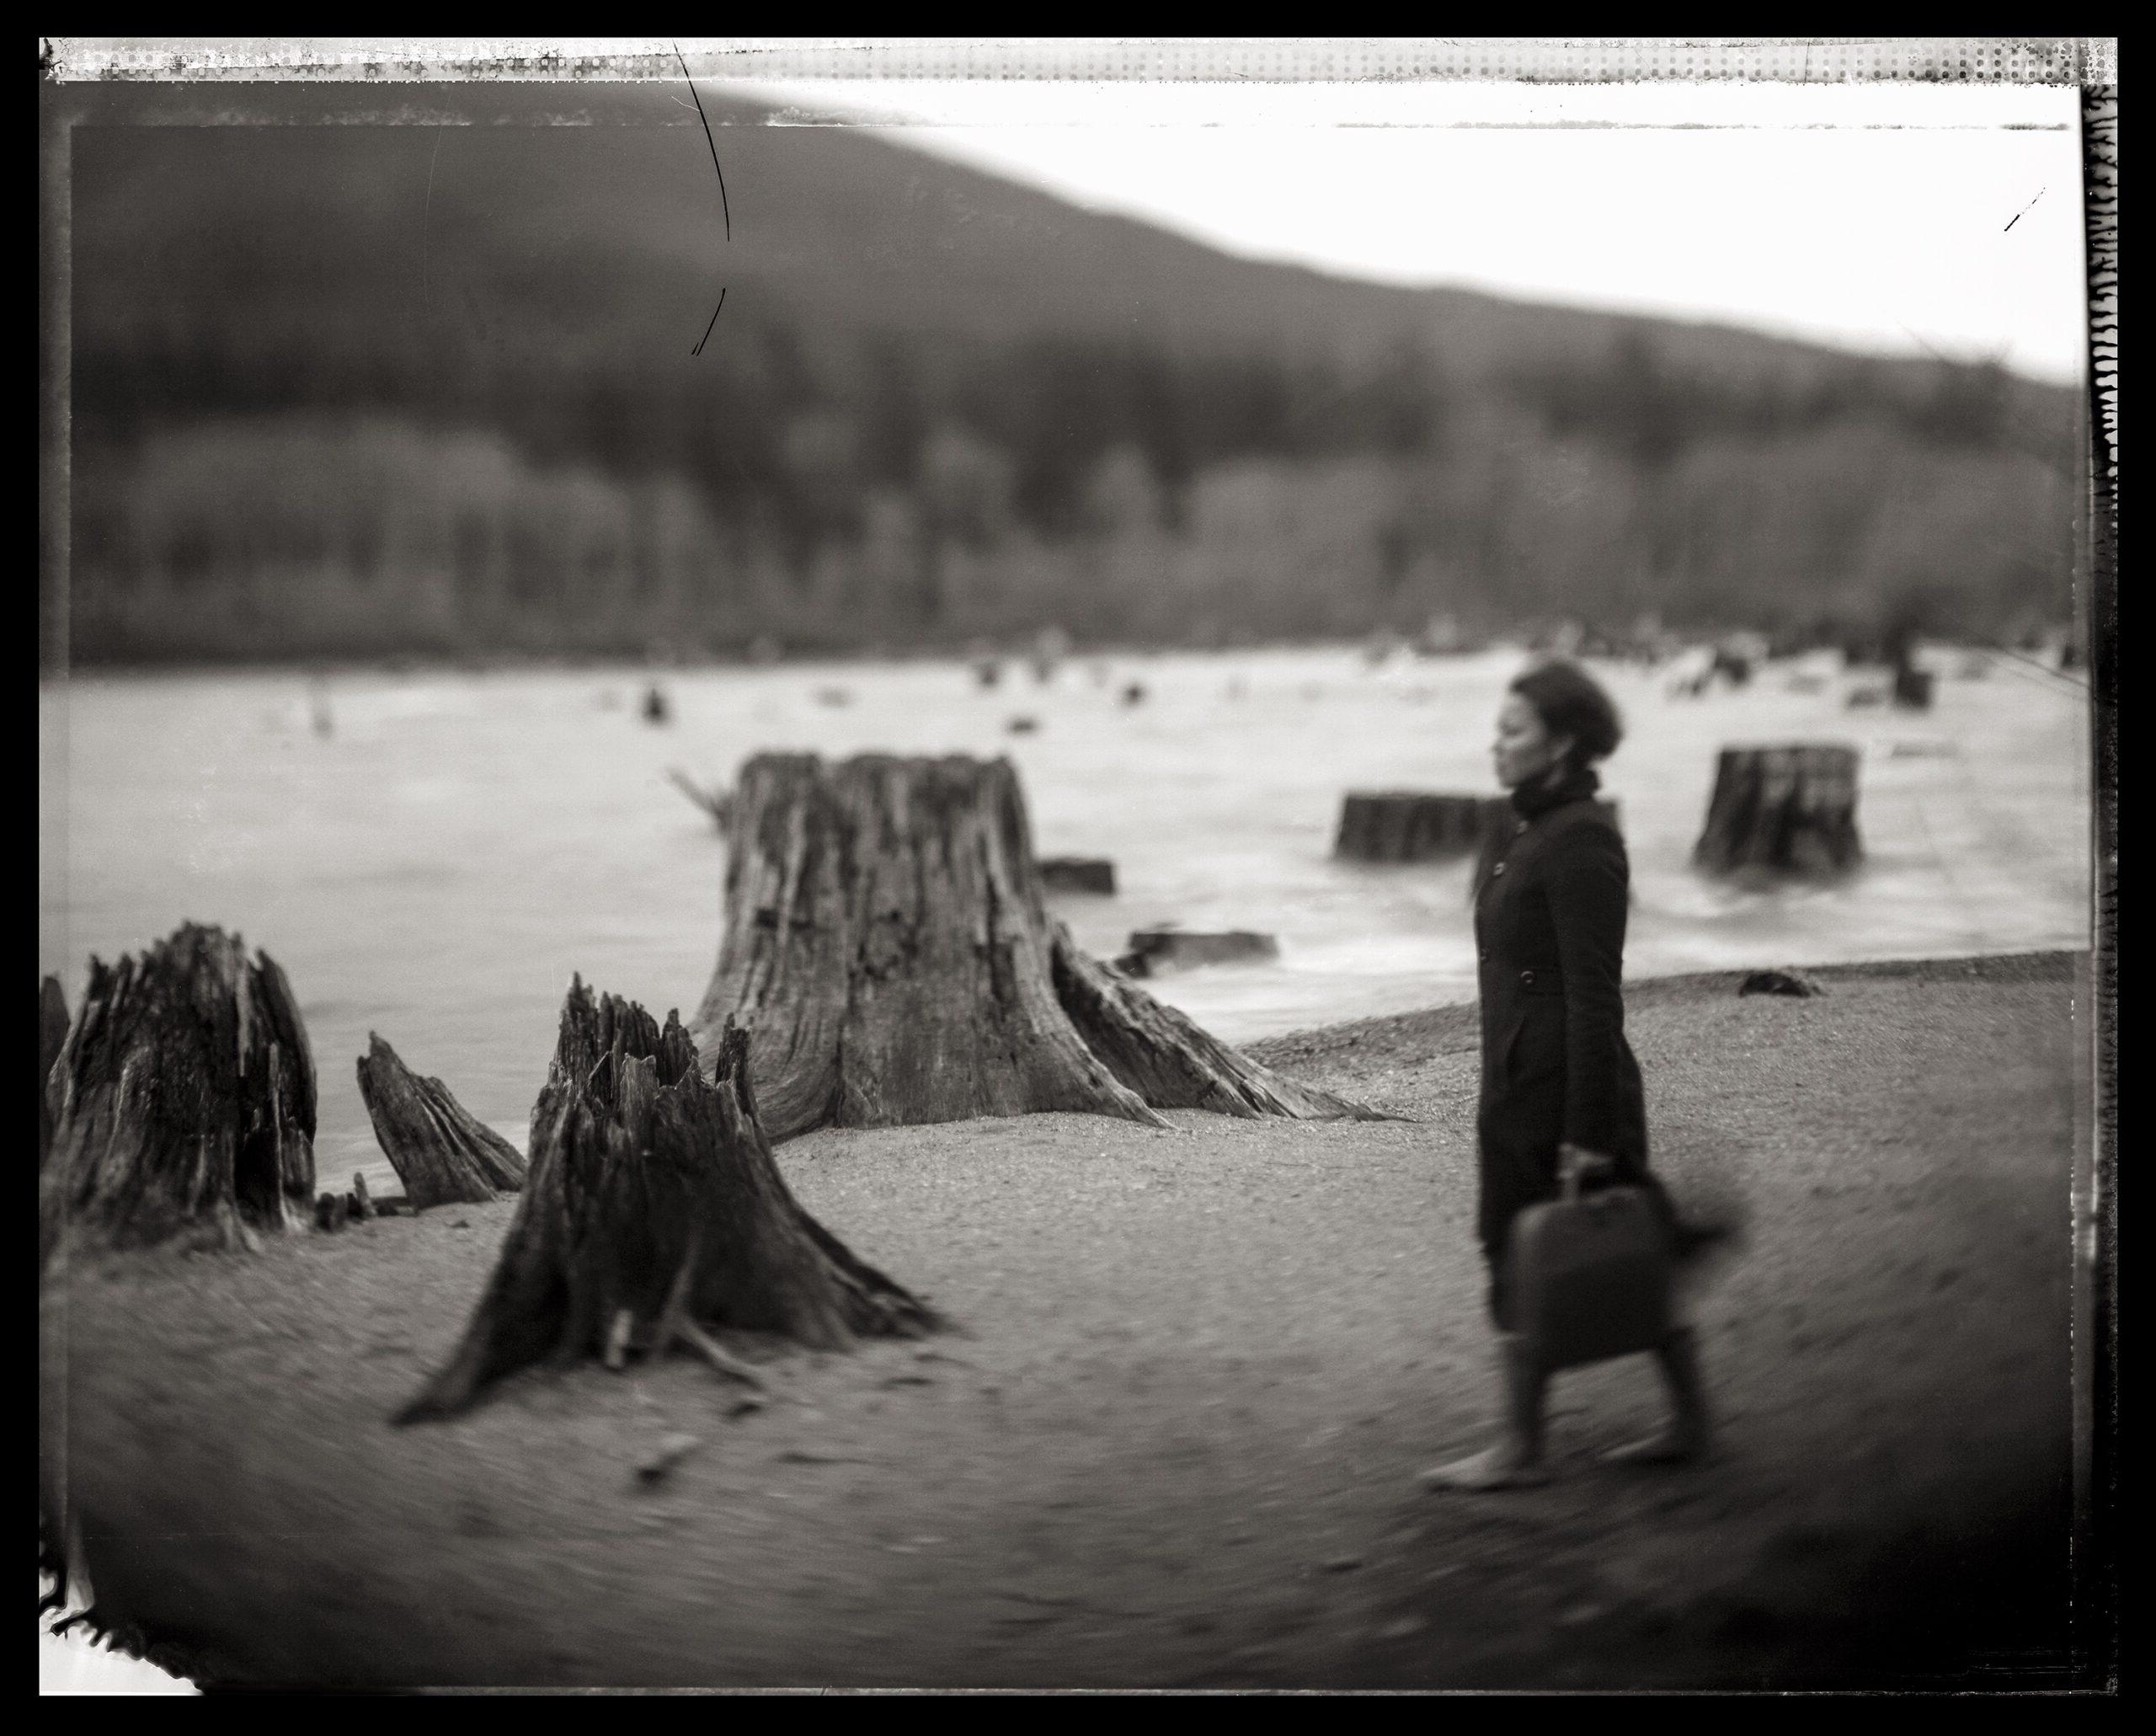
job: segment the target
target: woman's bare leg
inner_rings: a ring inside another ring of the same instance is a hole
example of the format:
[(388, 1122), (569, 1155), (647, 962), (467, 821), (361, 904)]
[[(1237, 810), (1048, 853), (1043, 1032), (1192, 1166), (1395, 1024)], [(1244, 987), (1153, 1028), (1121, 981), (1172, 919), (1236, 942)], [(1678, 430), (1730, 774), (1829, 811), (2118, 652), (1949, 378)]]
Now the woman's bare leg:
[(1422, 1473), (1422, 1480), (1428, 1487), (1481, 1492), (1531, 1486), (1547, 1481), (1543, 1465), (1543, 1399), (1547, 1380), (1524, 1334), (1499, 1333), (1497, 1359), (1504, 1401), (1504, 1433), (1498, 1444), (1479, 1454), (1435, 1466)]

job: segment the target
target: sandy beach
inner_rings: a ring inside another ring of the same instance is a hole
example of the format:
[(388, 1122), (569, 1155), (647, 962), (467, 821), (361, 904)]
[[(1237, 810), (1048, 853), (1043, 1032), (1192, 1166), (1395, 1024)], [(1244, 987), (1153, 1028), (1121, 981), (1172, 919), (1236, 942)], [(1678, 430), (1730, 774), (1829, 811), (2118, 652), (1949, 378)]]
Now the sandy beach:
[[(387, 1419), (446, 1355), (487, 1276), (514, 1204), (451, 1208), (282, 1240), (253, 1258), (147, 1254), (77, 1263), (43, 1294), (45, 1451), (63, 1461), (99, 1601), (228, 1684), (588, 1686), (1415, 1688), (2068, 1686), (2070, 1171), (2086, 955), (2046, 953), (1820, 970), (1819, 997), (1737, 996), (1734, 973), (1630, 984), (1627, 1024), (1646, 1077), (1655, 1166), (1681, 1198), (1743, 1204), (1751, 1244), (1694, 1299), (1723, 1438), (1712, 1461), (1689, 1472), (1618, 1472), (1594, 1455), (1653, 1425), (1661, 1399), (1644, 1359), (1572, 1372), (1555, 1386), (1549, 1488), (1488, 1497), (1425, 1493), (1416, 1472), (1486, 1437), (1494, 1411), (1474, 1205), (1475, 1010), (1470, 1006), (1368, 1021), (1252, 1045), (1271, 1066), (1404, 1118), (1376, 1124), (1256, 1123), (1180, 1113), (1171, 1132), (1071, 1114), (804, 1136), (777, 1154), (801, 1202), (853, 1247), (958, 1322), (936, 1339), (814, 1356), (736, 1339), (770, 1388), (760, 1409), (699, 1362), (519, 1376), (466, 1419), (398, 1430)], [(636, 1472), (676, 1432), (700, 1444), (656, 1482)]]

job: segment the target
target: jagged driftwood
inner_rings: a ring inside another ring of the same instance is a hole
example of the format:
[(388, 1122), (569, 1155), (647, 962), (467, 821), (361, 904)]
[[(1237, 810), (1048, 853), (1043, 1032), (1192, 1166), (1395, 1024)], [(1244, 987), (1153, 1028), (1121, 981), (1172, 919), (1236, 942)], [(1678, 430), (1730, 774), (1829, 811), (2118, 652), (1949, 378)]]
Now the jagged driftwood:
[(52, 1068), (64, 1043), (69, 1023), (63, 992), (57, 979), (48, 976), (41, 980), (39, 994), (38, 1039), (40, 1124), (39, 1154), (40, 1174), (51, 1154), (53, 1128), (52, 1108), (47, 1091)]
[(445, 1204), (486, 1202), (522, 1188), (526, 1162), (508, 1140), (468, 1114), (439, 1079), (415, 1076), (377, 1034), (370, 1032), (370, 1052), (355, 1064), (359, 1087), (382, 1150), (403, 1185), (414, 1210)]
[(47, 1078), (54, 1135), (40, 1188), (40, 1262), (71, 1232), (108, 1246), (143, 1246), (186, 1232), (211, 1247), (253, 1246), (254, 1233), (304, 1226), (313, 1200), (316, 1080), (305, 1033), (285, 974), (264, 952), (249, 962), (239, 937), (189, 923), (142, 954), (109, 967), (93, 958), (88, 988)]
[[(1097, 1050), (1086, 1022), (1097, 1002), (1074, 988), (1086, 973), (1054, 967), (1058, 949), (1075, 956), (1067, 935), (1046, 916), (1018, 779), (1009, 761), (863, 756), (828, 767), (813, 756), (764, 755), (750, 761), (739, 777), (726, 877), (726, 928), (719, 959), (692, 1030), (705, 1046), (730, 1018), (751, 1031), (750, 1066), (768, 1135), (780, 1140), (819, 1125), (889, 1125), (1054, 1110), (1091, 1112), (1160, 1124), (1159, 1108), (1187, 1106), (1190, 1090), (1150, 1103), (1139, 1081), (1217, 1073), (1223, 1101), (1250, 1095), (1249, 1081), (1271, 1076), (1178, 1018), (1127, 1016), (1113, 1044)], [(1262, 1113), (1344, 1116), (1369, 1113), (1341, 1100), (1268, 1082)], [(1131, 1007), (1153, 1003), (1125, 984)], [(1131, 1051), (1161, 1051), (1142, 1065)]]
[(1377, 863), (1416, 862), (1473, 853), (1507, 810), (1503, 801), (1479, 796), (1401, 791), (1354, 792), (1345, 795), (1333, 852), (1339, 858)]
[(1858, 753), (1854, 747), (1831, 745), (1723, 748), (1705, 824), (1694, 852), (1694, 863), (1711, 873), (1726, 873), (1743, 870), (1821, 875), (1841, 872), (1856, 864), (1862, 854), (1856, 826)]
[(1056, 925), (1052, 964), (1057, 998), (1092, 1052), (1102, 1058), (1131, 1092), (1155, 1108), (1194, 1108), (1247, 1118), (1270, 1115), (1308, 1119), (1386, 1119), (1360, 1104), (1290, 1082), (1219, 1043), (1177, 1010), (1163, 1005), (1078, 948), (1062, 924)]
[(721, 789), (707, 790), (677, 768), (669, 767), (666, 775), (696, 807), (711, 819), (715, 828), (723, 834), (730, 822), (731, 799)]
[(613, 996), (595, 998), (579, 980), (568, 994), (550, 1076), (535, 1108), (530, 1174), (494, 1270), (456, 1353), (397, 1420), (406, 1423), (452, 1415), (471, 1406), (494, 1381), (540, 1359), (575, 1362), (595, 1357), (618, 1368), (632, 1351), (656, 1356), (679, 1341), (734, 1378), (757, 1378), (710, 1337), (714, 1327), (770, 1333), (810, 1347), (841, 1349), (862, 1335), (920, 1335), (941, 1323), (923, 1303), (852, 1254), (792, 1199), (773, 1160), (748, 1082), (746, 1037), (731, 1026), (720, 1034), (709, 1078), (687, 1034), (671, 1014), (663, 1031), (643, 1008)]

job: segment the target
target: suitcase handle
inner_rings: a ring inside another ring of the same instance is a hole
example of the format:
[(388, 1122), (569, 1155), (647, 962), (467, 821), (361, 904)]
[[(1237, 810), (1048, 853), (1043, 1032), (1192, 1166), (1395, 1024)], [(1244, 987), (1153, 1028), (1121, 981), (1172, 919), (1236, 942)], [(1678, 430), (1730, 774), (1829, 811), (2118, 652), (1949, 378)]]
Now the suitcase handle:
[[(1567, 1146), (1561, 1149), (1560, 1170), (1561, 1199), (1568, 1203), (1578, 1202), (1582, 1198), (1584, 1164), (1583, 1155), (1577, 1147)], [(1606, 1176), (1613, 1172), (1614, 1167), (1603, 1159), (1603, 1173)]]

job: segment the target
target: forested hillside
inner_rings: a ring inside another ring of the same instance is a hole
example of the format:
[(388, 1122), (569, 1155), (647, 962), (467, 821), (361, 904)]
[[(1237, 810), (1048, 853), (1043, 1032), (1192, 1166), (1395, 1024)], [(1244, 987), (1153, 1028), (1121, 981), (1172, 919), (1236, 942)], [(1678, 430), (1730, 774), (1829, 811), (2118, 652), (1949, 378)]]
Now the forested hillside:
[(77, 128), (73, 152), (74, 655), (78, 661), (504, 651), (739, 650), (766, 637), (798, 649), (952, 644), (1056, 624), (1086, 638), (1198, 642), (1412, 629), (1438, 612), (1491, 628), (1564, 614), (1617, 628), (1652, 611), (1672, 624), (1795, 628), (1918, 615), (1932, 631), (1999, 634), (2068, 613), (2076, 473), (2073, 396), (1993, 369), (1849, 355), (1742, 333), (1350, 281), (1231, 257), (905, 149), (882, 131), (807, 126), (707, 96), (726, 174), (726, 212), (702, 130), (680, 90), (622, 86), (548, 91), (572, 126), (514, 126), (500, 90), (463, 126), (171, 126), (143, 87), (113, 87), (103, 123)]

